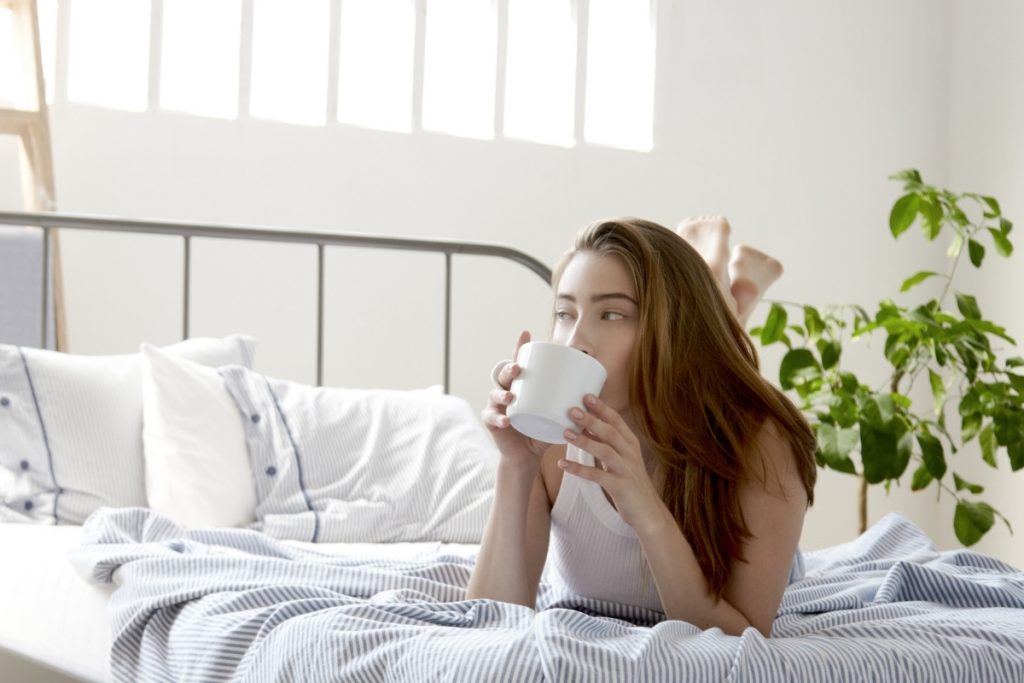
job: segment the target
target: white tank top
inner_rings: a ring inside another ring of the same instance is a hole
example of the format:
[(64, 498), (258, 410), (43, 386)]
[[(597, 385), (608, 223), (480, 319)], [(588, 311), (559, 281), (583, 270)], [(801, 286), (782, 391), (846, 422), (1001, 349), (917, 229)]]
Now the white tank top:
[[(568, 474), (564, 474), (551, 514), (551, 532), (547, 561), (544, 573), (547, 582), (563, 585), (576, 595), (646, 608), (663, 612), (659, 595), (637, 536), (608, 500), (599, 484)], [(568, 443), (565, 458), (592, 467), (595, 463), (593, 456)]]

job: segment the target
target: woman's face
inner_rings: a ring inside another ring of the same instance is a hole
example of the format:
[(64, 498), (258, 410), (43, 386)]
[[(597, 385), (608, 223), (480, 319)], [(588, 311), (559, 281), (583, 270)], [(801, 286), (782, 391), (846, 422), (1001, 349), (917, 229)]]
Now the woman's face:
[(608, 376), (600, 398), (619, 412), (625, 412), (628, 406), (628, 380), (630, 363), (639, 328), (639, 312), (636, 293), (629, 273), (618, 257), (598, 255), (592, 252), (577, 252), (567, 265), (558, 284), (555, 302), (555, 318), (552, 341), (584, 351), (600, 362), (607, 369)]

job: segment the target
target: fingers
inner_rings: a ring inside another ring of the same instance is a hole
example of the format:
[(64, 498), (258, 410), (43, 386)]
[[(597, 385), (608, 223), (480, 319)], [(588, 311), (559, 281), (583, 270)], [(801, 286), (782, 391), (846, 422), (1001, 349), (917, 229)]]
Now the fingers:
[(524, 344), (529, 342), (531, 338), (530, 332), (528, 330), (524, 330), (520, 335), (516, 343), (513, 355), (513, 359), (518, 360), (518, 354), (519, 350)]
[(562, 458), (557, 463), (560, 468), (566, 472), (575, 476), (597, 483), (603, 487), (607, 487), (609, 482), (610, 473), (598, 467), (587, 466), (577, 462)]
[(500, 386), (504, 391), (510, 388), (513, 380), (521, 374), (522, 367), (513, 361), (512, 363), (507, 363), (498, 374), (497, 379)]
[(574, 407), (570, 412), (570, 418), (580, 426), (579, 431), (567, 430), (563, 433), (567, 440), (608, 462), (610, 460), (614, 464), (618, 459), (635, 450), (638, 442), (632, 432), (622, 419), (620, 414), (595, 397), (588, 394), (583, 401), (591, 412), (587, 413)]

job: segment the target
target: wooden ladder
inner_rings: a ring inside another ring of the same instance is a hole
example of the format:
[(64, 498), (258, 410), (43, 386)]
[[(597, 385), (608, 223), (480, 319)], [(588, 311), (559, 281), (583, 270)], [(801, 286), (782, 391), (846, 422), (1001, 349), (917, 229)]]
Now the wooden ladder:
[[(16, 105), (13, 109), (0, 107), (0, 134), (17, 136), (20, 142), (21, 172), (25, 211), (53, 211), (56, 207), (52, 150), (42, 65), (37, 4), (35, 0), (0, 0), (0, 9), (10, 9), (12, 16), (17, 65), (21, 72), (21, 91), (16, 93)], [(67, 345), (58, 230), (50, 230), (49, 241), (51, 267), (42, 269), (49, 272), (49, 286), (52, 293), (54, 334), (57, 351), (67, 351)], [(46, 329), (47, 302), (43, 301), (43, 329)], [(48, 342), (44, 335), (41, 346), (45, 348)], [(48, 242), (45, 238), (43, 244), (44, 251)]]

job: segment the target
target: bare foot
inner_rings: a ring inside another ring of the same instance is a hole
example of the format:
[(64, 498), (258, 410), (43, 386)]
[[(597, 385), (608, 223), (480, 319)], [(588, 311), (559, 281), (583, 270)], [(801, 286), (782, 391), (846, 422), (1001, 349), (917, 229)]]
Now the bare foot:
[(745, 327), (748, 319), (767, 288), (783, 274), (783, 266), (778, 260), (758, 250), (746, 245), (738, 245), (733, 249), (731, 258), (728, 264), (728, 271), (731, 282), (731, 293), (736, 303), (736, 314), (741, 324)]
[(736, 313), (736, 302), (730, 290), (729, 259), (729, 240), (731, 229), (729, 222), (724, 216), (712, 215), (703, 215), (696, 218), (686, 218), (678, 224), (676, 230), (690, 245), (696, 249), (708, 264), (723, 296), (733, 312)]

